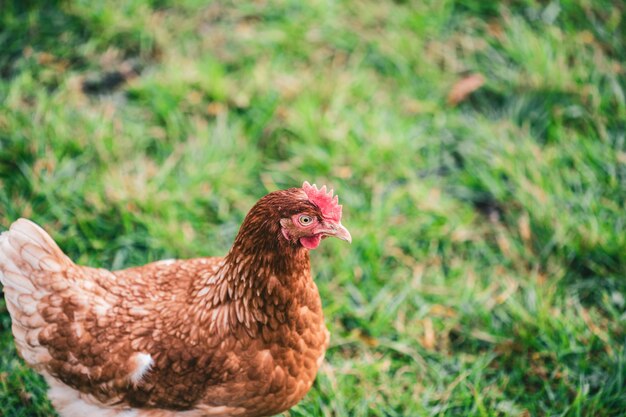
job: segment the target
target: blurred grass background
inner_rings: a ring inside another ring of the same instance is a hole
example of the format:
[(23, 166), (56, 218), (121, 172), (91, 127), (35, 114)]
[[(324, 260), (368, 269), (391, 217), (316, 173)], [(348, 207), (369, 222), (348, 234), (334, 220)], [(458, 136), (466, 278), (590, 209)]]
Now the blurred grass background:
[[(327, 240), (313, 255), (313, 268), (333, 338), (326, 362), (306, 399), (288, 413), (292, 416), (618, 416), (626, 411), (626, 299), (626, 102), (624, 2), (600, 0), (416, 1), (256, 1), (140, 0), (95, 2), (83, 0), (5, 1), (0, 1), (0, 223), (3, 228), (22, 215), (45, 227), (72, 258), (81, 264), (117, 269), (163, 258), (225, 254), (247, 210), (265, 193), (309, 181), (334, 187), (344, 205), (344, 223), (355, 237), (352, 246)], [(7, 416), (53, 416), (42, 380), (22, 364), (15, 354), (6, 307), (0, 303), (0, 410)]]

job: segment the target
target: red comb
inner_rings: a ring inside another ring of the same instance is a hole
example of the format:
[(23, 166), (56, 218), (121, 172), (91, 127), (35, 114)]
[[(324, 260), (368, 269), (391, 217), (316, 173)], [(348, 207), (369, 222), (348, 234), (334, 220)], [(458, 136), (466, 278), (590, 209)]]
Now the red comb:
[(307, 195), (310, 201), (318, 207), (322, 211), (322, 215), (326, 218), (333, 221), (338, 222), (341, 220), (342, 212), (342, 206), (338, 204), (338, 196), (333, 196), (333, 191), (332, 189), (327, 193), (325, 185), (319, 190), (315, 184), (311, 185), (306, 180), (303, 184), (302, 188)]

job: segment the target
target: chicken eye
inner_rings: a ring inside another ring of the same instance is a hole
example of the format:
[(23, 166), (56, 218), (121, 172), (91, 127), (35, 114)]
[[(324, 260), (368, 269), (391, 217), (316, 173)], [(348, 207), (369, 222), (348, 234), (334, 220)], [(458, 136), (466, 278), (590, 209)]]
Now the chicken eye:
[(305, 215), (303, 215), (299, 217), (299, 221), (301, 225), (306, 226), (310, 225), (311, 224), (313, 220), (311, 216)]

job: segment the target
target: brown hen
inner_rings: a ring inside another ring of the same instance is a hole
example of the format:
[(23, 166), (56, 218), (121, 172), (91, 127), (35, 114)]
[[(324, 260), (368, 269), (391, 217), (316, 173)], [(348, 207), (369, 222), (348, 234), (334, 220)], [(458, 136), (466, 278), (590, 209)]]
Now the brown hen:
[(351, 242), (351, 235), (341, 224), (341, 208), (336, 197), (305, 182), (303, 187), (274, 192), (262, 198), (248, 213), (229, 253), (224, 257), (163, 261), (114, 272), (75, 265), (59, 248), (46, 232), (29, 220), (19, 219), (0, 238), (0, 276), (12, 322), (12, 328), (18, 350), (26, 362), (44, 376), (50, 387), (48, 396), (62, 417), (140, 417), (269, 416), (286, 410), (301, 400), (312, 385), (328, 344), (329, 335), (325, 327), (319, 294), (310, 272), (309, 250), (318, 246), (322, 238), (332, 236)]

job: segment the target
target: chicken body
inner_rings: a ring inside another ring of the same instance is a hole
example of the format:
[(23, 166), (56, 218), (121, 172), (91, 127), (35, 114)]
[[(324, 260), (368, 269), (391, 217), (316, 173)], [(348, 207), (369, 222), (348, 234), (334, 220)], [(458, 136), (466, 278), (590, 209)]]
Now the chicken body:
[[(326, 224), (323, 211), (300, 188), (271, 193), (258, 202), (247, 216), (229, 254), (223, 258), (202, 258), (180, 261), (163, 261), (115, 272), (74, 265), (43, 230), (29, 220), (19, 219), (0, 238), (0, 273), (18, 350), (25, 361), (44, 376), (51, 388), (48, 395), (62, 417), (137, 417), (264, 416), (276, 414), (296, 404), (310, 389), (323, 358), (329, 338), (324, 322), (319, 294), (310, 273), (308, 246), (322, 238), (298, 223), (299, 216), (317, 216), (325, 236), (334, 233), (349, 240), (341, 226)], [(293, 224), (283, 221), (293, 218)]]

